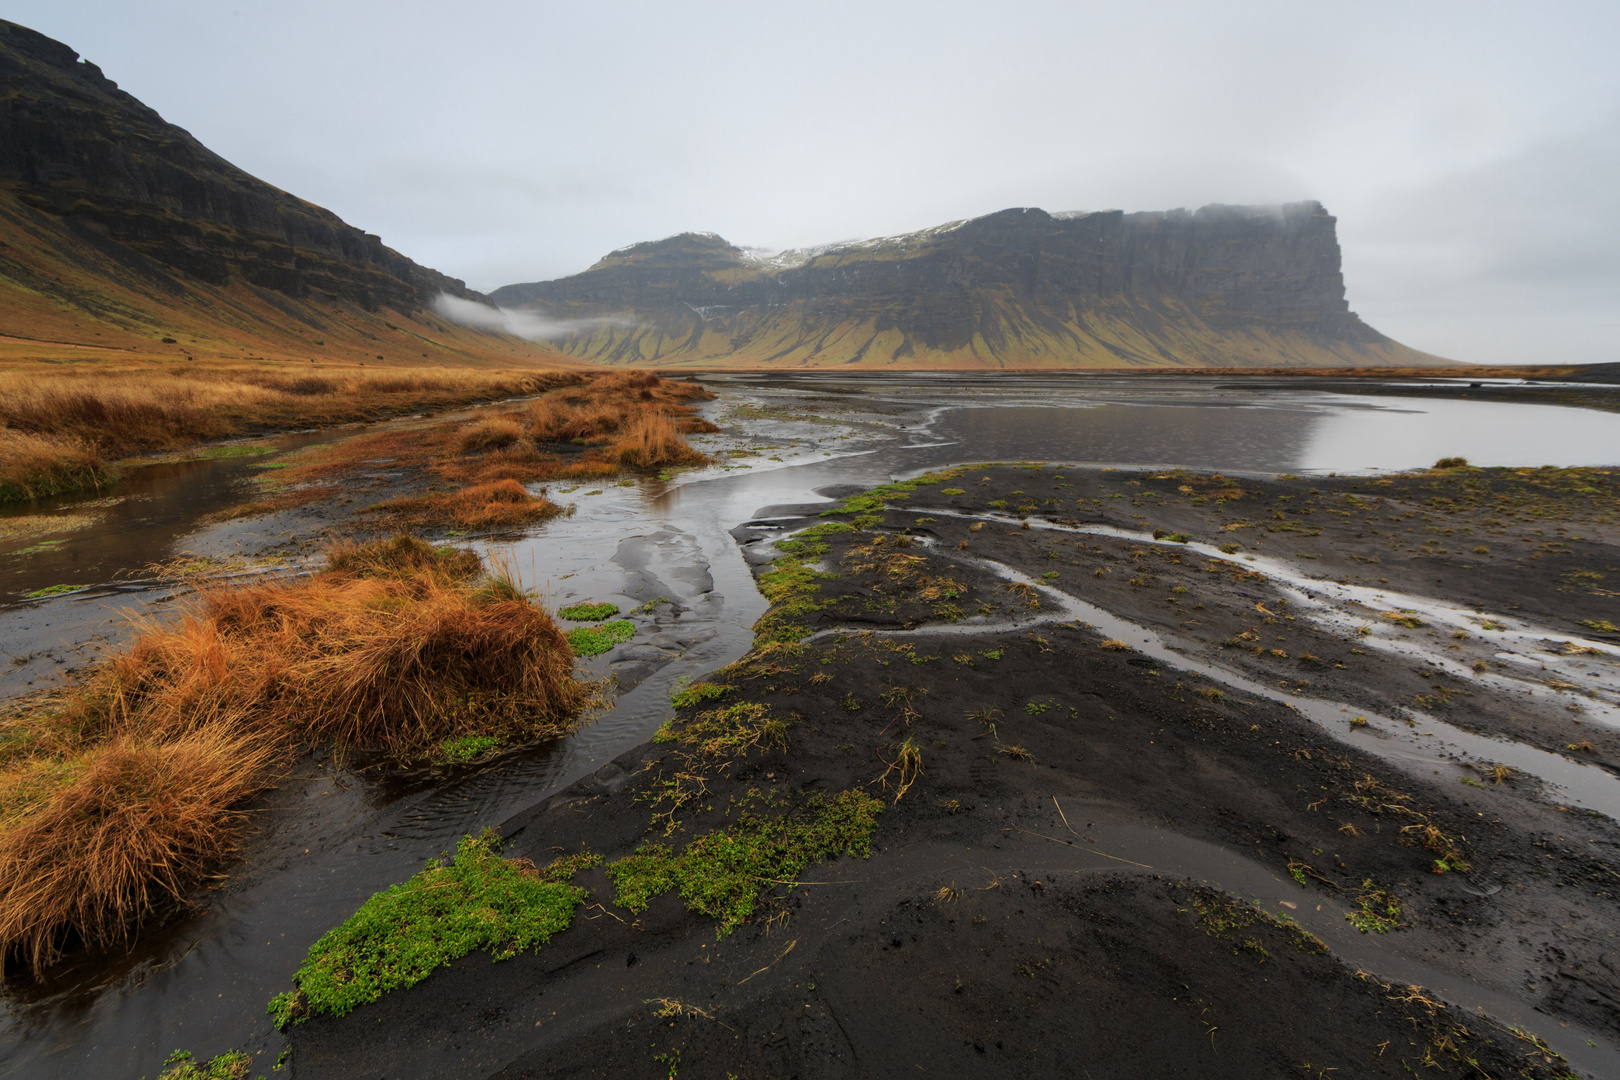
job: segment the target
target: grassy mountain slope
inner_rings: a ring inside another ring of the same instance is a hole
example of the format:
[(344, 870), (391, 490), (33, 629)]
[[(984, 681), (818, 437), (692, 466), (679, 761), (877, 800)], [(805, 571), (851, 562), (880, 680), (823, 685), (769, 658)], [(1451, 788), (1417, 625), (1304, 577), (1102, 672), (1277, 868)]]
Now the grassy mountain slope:
[(1277, 207), (1208, 207), (1193, 213), (1052, 215), (1037, 209), (1014, 209), (905, 236), (760, 258), (710, 234), (685, 234), (616, 251), (583, 273), (555, 281), (508, 286), (490, 294), (495, 303), (593, 322), (592, 329), (557, 343), (568, 354), (603, 362), (631, 364), (944, 367), (969, 368), (1423, 365), (1442, 361), (1397, 343), (1364, 324), (1346, 305), (1334, 219), (1316, 202)]
[(13, 23), (0, 21), (0, 312), (0, 360), (87, 360), (123, 354), (371, 363), (504, 365), (567, 362), (554, 352), (515, 338), (456, 327), (425, 308), (439, 292), (478, 300), (461, 282), (416, 264), (330, 212), (273, 187), (238, 169), (128, 94), (67, 46)]

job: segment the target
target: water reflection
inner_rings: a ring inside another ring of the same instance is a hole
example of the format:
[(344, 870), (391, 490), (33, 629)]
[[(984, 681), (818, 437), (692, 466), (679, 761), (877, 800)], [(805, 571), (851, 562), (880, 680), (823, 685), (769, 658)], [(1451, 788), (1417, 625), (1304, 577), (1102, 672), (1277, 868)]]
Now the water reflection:
[(1250, 402), (1219, 400), (1175, 405), (1084, 404), (1071, 408), (1013, 407), (966, 408), (949, 412), (934, 426), (939, 436), (954, 443), (949, 456), (961, 460), (1050, 460), (1103, 465), (1182, 465), (1200, 468), (1253, 471), (1297, 468), (1325, 415), (1322, 410), (1280, 403), (1262, 406)]
[(1397, 470), (1429, 465), (1442, 457), (1460, 456), (1479, 466), (1608, 466), (1620, 464), (1620, 414), (1547, 405), (1388, 397), (1371, 404), (1364, 399), (1335, 395), (1325, 398), (1296, 469), (1322, 471)]

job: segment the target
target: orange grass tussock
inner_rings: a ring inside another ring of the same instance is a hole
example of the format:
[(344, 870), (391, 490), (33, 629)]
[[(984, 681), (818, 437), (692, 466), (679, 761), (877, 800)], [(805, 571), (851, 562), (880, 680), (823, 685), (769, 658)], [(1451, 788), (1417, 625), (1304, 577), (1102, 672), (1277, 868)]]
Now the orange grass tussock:
[(678, 430), (674, 420), (665, 413), (643, 412), (634, 418), (616, 444), (619, 459), (622, 464), (636, 468), (655, 468), (701, 464), (707, 461), (707, 457), (690, 446)]
[(422, 527), (453, 525), (464, 530), (495, 530), (516, 528), (562, 514), (566, 510), (544, 497), (532, 495), (517, 480), (506, 478), (478, 484), (452, 493), (440, 493), (389, 500), (367, 507), (368, 511), (388, 514), (393, 522), (400, 525)]
[(0, 953), (40, 971), (75, 937), (93, 948), (107, 948), (186, 895), (208, 870), (230, 855), (242, 829), (244, 802), (276, 781), (278, 771), (300, 747), (323, 746), (368, 760), (404, 762), (433, 758), (448, 739), (477, 734), (511, 746), (567, 731), (595, 690), (573, 676), (574, 656), (556, 622), (503, 574), (485, 575), (477, 554), (402, 539), (332, 548), (326, 569), (302, 580), (241, 586), (203, 585), (173, 621), (143, 620), (132, 644), (68, 690), (56, 708), (0, 717)]
[(561, 511), (544, 499), (520, 493), (520, 485), (551, 481), (585, 481), (609, 478), (627, 470), (703, 465), (709, 459), (686, 442), (685, 433), (719, 430), (690, 410), (691, 403), (712, 396), (700, 384), (664, 379), (649, 372), (626, 371), (586, 377), (542, 395), (520, 408), (494, 409), (477, 420), (404, 425), (293, 453), (262, 483), (279, 492), (242, 508), (244, 513), (266, 512), (348, 491), (350, 483), (383, 459), (396, 468), (419, 468), (440, 480), (469, 485), (467, 490), (391, 499), (366, 508), (390, 515), (390, 523), (417, 528), (453, 526), (464, 529), (507, 529), (545, 519)]
[(243, 830), (239, 805), (269, 784), (278, 748), (233, 725), (216, 722), (167, 739), (121, 734), (87, 751), (72, 767), (71, 776), (34, 805), (7, 815), (0, 838), (0, 940), (7, 952), (37, 972), (59, 958), (68, 929), (90, 948), (105, 949), (126, 943), (136, 927), (165, 906), (181, 901), (204, 873), (234, 850)]
[(0, 427), (0, 503), (100, 488), (113, 482), (117, 476), (95, 449), (77, 436), (36, 434)]

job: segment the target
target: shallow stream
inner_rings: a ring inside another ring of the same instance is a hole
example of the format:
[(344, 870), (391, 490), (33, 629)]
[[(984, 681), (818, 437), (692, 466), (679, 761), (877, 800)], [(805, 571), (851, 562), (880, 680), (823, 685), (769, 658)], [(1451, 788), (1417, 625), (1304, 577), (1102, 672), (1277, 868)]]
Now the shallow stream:
[[(408, 876), (466, 832), (501, 821), (640, 743), (668, 716), (672, 688), (743, 656), (764, 603), (753, 587), (746, 552), (733, 530), (842, 489), (863, 488), (952, 463), (1036, 459), (1099, 466), (1178, 466), (1240, 474), (1247, 472), (1353, 472), (1418, 467), (1450, 455), (1487, 465), (1620, 464), (1620, 414), (1595, 410), (1321, 391), (1302, 378), (1296, 387), (1253, 389), (1219, 378), (875, 374), (704, 377), (719, 396), (705, 411), (726, 431), (695, 440), (723, 464), (670, 480), (551, 488), (550, 495), (577, 508), (525, 538), (479, 541), (486, 554), (503, 558), (553, 607), (589, 599), (636, 610), (637, 636), (588, 666), (618, 679), (614, 707), (571, 737), (476, 768), (379, 784), (330, 772), (313, 761), (284, 790), (231, 884), (200, 914), (176, 922), (119, 961), (67, 964), (49, 986), (13, 992), (0, 1025), (0, 1077), (154, 1076), (168, 1051), (184, 1047), (203, 1057), (246, 1045), (267, 1072), (281, 1043), (263, 1010), (268, 997), (285, 988), (311, 943), (376, 891)], [(90, 642), (119, 636), (119, 605), (157, 611), (173, 592), (141, 574), (144, 566), (181, 551), (217, 556), (248, 554), (275, 537), (266, 523), (202, 525), (202, 518), (245, 498), (253, 460), (227, 458), (145, 470), (101, 497), (6, 509), (0, 517), (59, 515), (64, 528), (30, 540), (0, 541), (0, 647), (12, 661), (0, 693), (41, 689)], [(1620, 806), (1602, 782), (1582, 784), (1578, 800), (1614, 815)], [(1338, 705), (1302, 698), (1292, 704), (1341, 724)], [(34, 590), (67, 584), (83, 590), (35, 600), (20, 599)], [(1106, 850), (1134, 859), (1126, 830)], [(1068, 616), (1102, 624), (1107, 612), (1077, 610)], [(1414, 738), (1391, 722), (1392, 745)]]

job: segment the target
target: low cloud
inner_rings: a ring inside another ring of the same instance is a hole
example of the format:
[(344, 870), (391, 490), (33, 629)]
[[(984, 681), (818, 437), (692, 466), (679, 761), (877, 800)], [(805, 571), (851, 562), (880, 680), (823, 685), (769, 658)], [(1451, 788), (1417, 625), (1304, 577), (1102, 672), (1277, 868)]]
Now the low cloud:
[(441, 293), (431, 303), (432, 309), (438, 314), (460, 325), (478, 329), (507, 333), (533, 341), (554, 340), (578, 336), (600, 328), (632, 325), (634, 321), (622, 317), (608, 316), (579, 319), (553, 319), (533, 311), (503, 308)]

